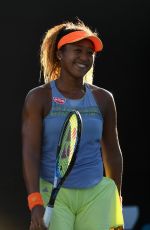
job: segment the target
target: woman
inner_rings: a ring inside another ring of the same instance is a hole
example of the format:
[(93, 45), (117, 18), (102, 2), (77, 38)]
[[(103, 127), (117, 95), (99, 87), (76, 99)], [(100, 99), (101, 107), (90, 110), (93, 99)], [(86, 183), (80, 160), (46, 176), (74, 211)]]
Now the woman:
[(48, 30), (43, 40), (41, 47), (41, 64), (44, 75), (45, 84), (33, 89), (27, 94), (23, 110), (23, 123), (22, 128), (23, 150), (23, 161), (24, 177), (28, 195), (28, 204), (31, 211), (31, 219), (30, 230), (42, 229), (46, 229), (43, 223), (44, 206), (48, 201), (52, 187), (54, 172), (56, 149), (61, 128), (67, 115), (72, 109), (76, 109), (80, 112), (83, 122), (83, 131), (77, 159), (71, 174), (67, 178), (57, 197), (51, 223), (49, 229), (52, 230), (98, 230), (123, 229), (123, 220), (121, 202), (121, 189), (122, 181), (123, 161), (117, 133), (117, 114), (113, 95), (108, 91), (92, 84), (92, 76), (95, 57), (97, 52), (99, 52), (103, 49), (103, 45), (96, 32), (94, 32), (81, 21), (79, 19), (76, 23), (70, 22), (65, 22)]

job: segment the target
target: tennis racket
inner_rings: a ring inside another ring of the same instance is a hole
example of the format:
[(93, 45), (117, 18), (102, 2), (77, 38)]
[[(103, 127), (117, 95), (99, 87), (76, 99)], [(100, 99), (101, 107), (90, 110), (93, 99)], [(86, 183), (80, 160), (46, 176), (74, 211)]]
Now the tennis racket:
[(75, 162), (81, 136), (82, 122), (81, 116), (79, 112), (75, 110), (72, 110), (68, 115), (65, 121), (60, 134), (57, 150), (56, 159), (56, 163), (54, 179), (53, 187), (51, 193), (49, 201), (46, 207), (43, 219), (45, 226), (48, 227), (51, 219), (52, 209), (53, 211), (55, 201), (58, 193), (64, 181), (71, 171)]

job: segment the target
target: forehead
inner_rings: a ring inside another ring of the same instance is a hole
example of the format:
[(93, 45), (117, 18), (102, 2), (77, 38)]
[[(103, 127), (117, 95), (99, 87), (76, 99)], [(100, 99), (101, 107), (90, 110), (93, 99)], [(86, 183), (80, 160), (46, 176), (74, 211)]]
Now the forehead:
[(67, 45), (76, 46), (88, 48), (94, 50), (94, 44), (92, 43), (93, 42), (88, 39), (82, 39), (82, 40), (72, 43), (70, 43)]

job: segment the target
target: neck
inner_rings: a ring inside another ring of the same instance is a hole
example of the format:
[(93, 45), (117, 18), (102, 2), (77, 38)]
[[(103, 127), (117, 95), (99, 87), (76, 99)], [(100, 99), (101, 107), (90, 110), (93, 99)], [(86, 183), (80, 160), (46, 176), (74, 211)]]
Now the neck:
[(62, 78), (60, 75), (60, 78), (56, 80), (57, 86), (62, 89), (66, 91), (81, 90), (85, 89), (84, 88), (84, 86), (83, 79), (72, 79), (66, 78), (68, 79)]
[(83, 97), (85, 93), (85, 87), (83, 83), (83, 81), (75, 79), (75, 81), (69, 81), (67, 78), (67, 82), (63, 77), (63, 80), (60, 76), (60, 78), (56, 80), (56, 84), (59, 91), (65, 96), (69, 98), (76, 99)]

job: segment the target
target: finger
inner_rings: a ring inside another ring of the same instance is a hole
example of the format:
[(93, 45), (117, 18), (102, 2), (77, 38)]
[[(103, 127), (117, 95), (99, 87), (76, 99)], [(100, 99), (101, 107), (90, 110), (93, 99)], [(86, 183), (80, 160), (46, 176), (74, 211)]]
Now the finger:
[(45, 225), (42, 217), (39, 221), (39, 226), (41, 229), (42, 230), (48, 230), (48, 229)]
[(48, 228), (44, 225), (43, 221), (40, 225), (41, 229), (44, 230), (48, 230)]
[(33, 226), (31, 222), (30, 225), (29, 230), (33, 230)]
[(33, 221), (31, 221), (30, 226), (30, 230), (42, 230), (42, 228), (40, 224)]

